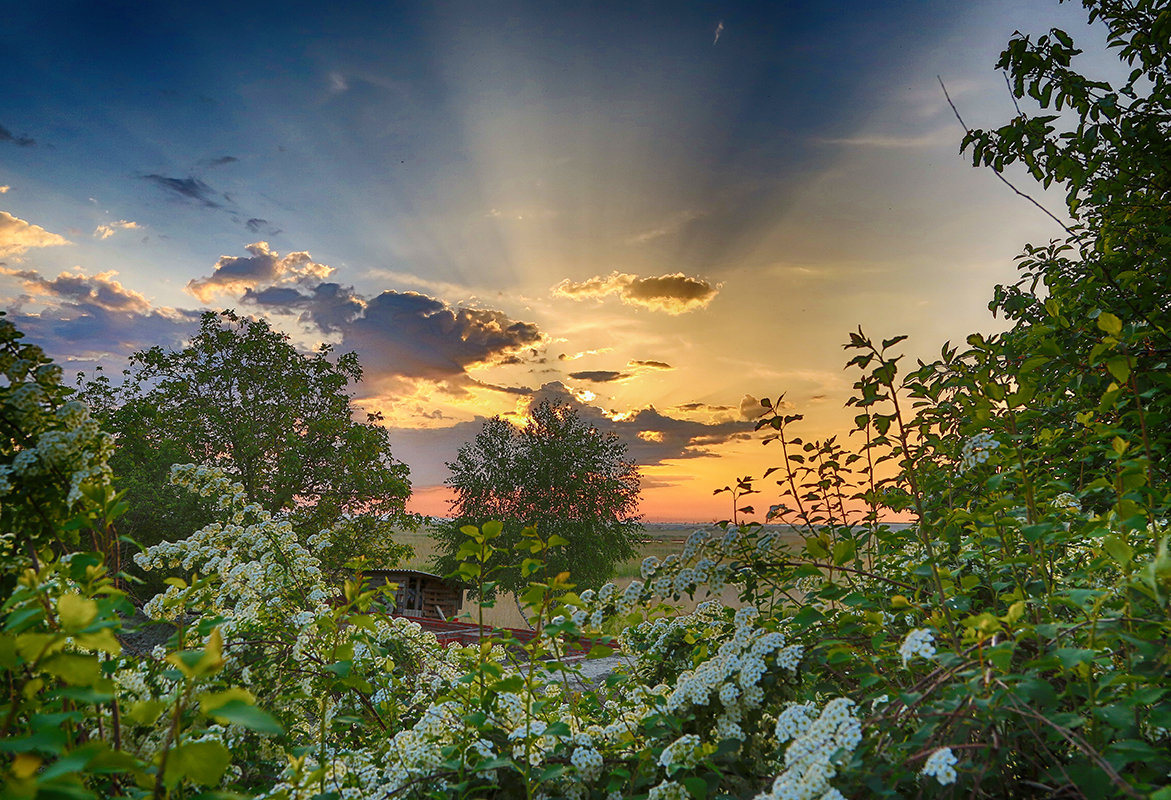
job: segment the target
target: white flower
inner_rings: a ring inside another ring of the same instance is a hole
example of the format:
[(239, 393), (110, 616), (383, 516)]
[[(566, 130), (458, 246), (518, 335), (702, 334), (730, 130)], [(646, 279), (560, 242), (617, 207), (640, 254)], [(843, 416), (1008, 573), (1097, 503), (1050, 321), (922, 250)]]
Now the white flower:
[(693, 767), (696, 762), (695, 750), (700, 746), (700, 738), (694, 734), (686, 734), (673, 742), (661, 752), (659, 759), (659, 764), (666, 769), (676, 766), (681, 766), (687, 768)]
[(933, 635), (930, 629), (915, 629), (910, 631), (898, 650), (905, 667), (907, 662), (916, 656), (920, 656), (927, 660), (933, 658), (936, 652)]
[(963, 445), (961, 455), (961, 471), (965, 471), (985, 462), (989, 459), (992, 450), (999, 447), (1000, 443), (987, 432), (981, 432), (968, 439)]
[(954, 783), (958, 777), (954, 767), (958, 761), (950, 748), (945, 747), (937, 750), (928, 758), (921, 771), (921, 775), (928, 777), (935, 777), (942, 786)]

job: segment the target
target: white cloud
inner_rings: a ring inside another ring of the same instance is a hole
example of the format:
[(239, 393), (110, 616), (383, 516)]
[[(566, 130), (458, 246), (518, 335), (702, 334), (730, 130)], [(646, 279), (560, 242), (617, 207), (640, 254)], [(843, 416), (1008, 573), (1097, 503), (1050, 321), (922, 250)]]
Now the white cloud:
[(119, 220), (108, 224), (98, 225), (94, 232), (94, 236), (102, 240), (108, 239), (120, 230), (128, 230), (139, 229), (140, 227), (135, 221)]

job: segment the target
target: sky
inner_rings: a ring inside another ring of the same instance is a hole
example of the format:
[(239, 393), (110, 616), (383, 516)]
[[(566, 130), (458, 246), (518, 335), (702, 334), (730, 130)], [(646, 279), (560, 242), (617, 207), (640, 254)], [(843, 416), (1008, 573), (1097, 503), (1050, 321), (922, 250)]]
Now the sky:
[[(0, 297), (13, 322), (70, 371), (120, 373), (130, 352), (152, 346), (181, 347), (203, 311), (229, 308), (269, 320), (307, 350), (323, 343), (358, 353), (366, 376), (353, 390), (358, 405), (384, 414), (397, 457), (411, 466), (414, 510), (446, 513), (445, 465), (493, 414), (520, 420), (531, 403), (547, 398), (573, 404), (584, 418), (623, 437), (642, 474), (642, 512), (648, 520), (701, 522), (729, 516), (728, 498), (712, 491), (778, 462), (752, 430), (759, 397), (786, 396), (809, 438), (843, 435), (852, 416), (843, 406), (853, 382), (841, 345), (858, 326), (877, 339), (908, 333), (907, 358), (930, 358), (947, 341), (999, 327), (986, 308), (995, 283), (1011, 281), (1021, 246), (1060, 237), (1058, 225), (958, 153), (963, 130), (943, 95), (941, 79), (970, 127), (997, 127), (1017, 113), (995, 60), (1014, 30), (1041, 33), (1056, 25), (1092, 45), (1080, 5), (1038, 0), (803, 2), (66, 2), (5, 4), (0, 53)], [(1018, 183), (1058, 214), (1062, 199)]]

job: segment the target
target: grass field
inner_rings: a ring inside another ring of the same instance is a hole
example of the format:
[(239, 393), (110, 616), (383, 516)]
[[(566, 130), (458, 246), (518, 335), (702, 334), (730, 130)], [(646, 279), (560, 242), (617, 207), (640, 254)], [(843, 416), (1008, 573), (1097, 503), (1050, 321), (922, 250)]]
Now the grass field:
[[(617, 565), (612, 580), (621, 588), (640, 575), (641, 562), (648, 556), (655, 556), (662, 560), (669, 554), (680, 552), (687, 537), (698, 528), (709, 527), (696, 524), (684, 525), (648, 523), (636, 556)], [(418, 531), (398, 534), (394, 540), (414, 547), (415, 555), (399, 566), (430, 572), (434, 570), (432, 560), (435, 553), (435, 543), (429, 536), (425, 527)], [(525, 628), (526, 623), (511, 596), (501, 596), (493, 607), (484, 609), (486, 623), (501, 627)], [(710, 598), (708, 595), (699, 595), (693, 600), (684, 599), (677, 605), (681, 610), (689, 611), (698, 603)], [(737, 606), (737, 597), (734, 589), (725, 589), (720, 598), (728, 605)], [(474, 616), (477, 612), (477, 606), (465, 596), (463, 613)]]

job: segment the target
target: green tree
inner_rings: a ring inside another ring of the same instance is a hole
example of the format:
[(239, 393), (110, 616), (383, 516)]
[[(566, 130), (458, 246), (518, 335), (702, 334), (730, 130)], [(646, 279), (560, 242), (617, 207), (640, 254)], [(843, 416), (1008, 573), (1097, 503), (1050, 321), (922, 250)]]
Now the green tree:
[(577, 586), (597, 586), (610, 577), (616, 564), (633, 556), (641, 526), (638, 512), (639, 474), (619, 436), (586, 424), (571, 407), (545, 401), (532, 408), (526, 425), (518, 427), (498, 417), (486, 421), (478, 435), (460, 449), (454, 462), (447, 463), (451, 475), (446, 483), (456, 494), (450, 505), (454, 519), (433, 533), (438, 545), (436, 565), (444, 573), (452, 571), (459, 560), (456, 553), (466, 537), (459, 528), (494, 520), (504, 522), (504, 531), (497, 545), (502, 551), (487, 567), (504, 567), (494, 575), (501, 589), (516, 593), (529, 585), (514, 552), (522, 529), (533, 525), (544, 540), (559, 536), (568, 543), (550, 548), (546, 556), (549, 577), (567, 570)]
[[(1044, 246), (1028, 246), (1020, 260), (1020, 278), (1014, 285), (998, 286), (990, 308), (1015, 322), (1015, 328), (995, 342), (1002, 367), (1054, 399), (1037, 426), (1064, 427), (1078, 411), (1077, 396), (1094, 398), (1096, 420), (1133, 431), (1153, 483), (1166, 482), (1166, 453), (1171, 444), (1171, 382), (1166, 365), (1171, 359), (1171, 38), (1171, 11), (1165, 2), (1122, 3), (1084, 0), (1090, 21), (1104, 26), (1108, 45), (1131, 71), (1120, 86), (1077, 71), (1074, 62), (1080, 51), (1067, 33), (1056, 29), (1039, 36), (1015, 35), (996, 64), (1010, 76), (1013, 93), (1025, 109), (998, 130), (969, 130), (963, 144), (975, 162), (1001, 172), (1013, 164), (1023, 165), (1040, 184), (1064, 187), (1070, 221), (1063, 237)], [(1104, 459), (1064, 458), (1053, 461), (1075, 466), (1066, 479), (1074, 486), (1107, 465)], [(980, 345), (991, 358), (991, 341)]]
[(167, 482), (171, 464), (193, 462), (218, 466), (243, 486), (248, 499), (270, 512), (297, 509), (297, 531), (303, 537), (333, 526), (335, 531), (321, 555), (326, 566), (336, 568), (360, 554), (381, 565), (395, 562), (407, 550), (391, 540), (392, 527), (412, 521), (404, 507), (409, 494), (408, 467), (392, 457), (387, 433), (377, 414), (368, 414), (365, 422), (355, 421), (348, 386), (362, 379), (362, 368), (353, 352), (331, 360), (328, 346), (306, 356), (266, 322), (227, 312), (203, 314), (198, 333), (182, 351), (156, 347), (134, 354), (120, 386), (101, 376), (83, 385), (81, 395), (118, 439), (111, 465), (122, 480), (132, 510), (121, 521), (122, 530), (143, 545), (181, 538), (211, 520), (210, 509)]

